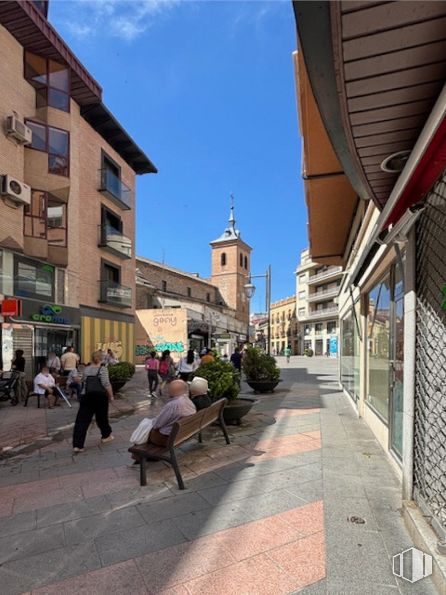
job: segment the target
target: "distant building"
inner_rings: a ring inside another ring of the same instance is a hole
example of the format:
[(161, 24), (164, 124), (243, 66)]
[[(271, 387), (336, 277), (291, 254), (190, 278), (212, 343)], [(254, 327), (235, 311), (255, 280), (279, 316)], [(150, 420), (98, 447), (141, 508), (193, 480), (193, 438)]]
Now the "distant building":
[(204, 347), (214, 347), (222, 354), (231, 354), (235, 347), (245, 342), (248, 322), (247, 301), (242, 290), (249, 273), (249, 261), (251, 248), (240, 240), (240, 232), (234, 228), (235, 221), (233, 209), (231, 207), (230, 225), (221, 238), (212, 243), (212, 279), (202, 279), (195, 273), (189, 273), (158, 262), (141, 257), (136, 258), (136, 309), (137, 323), (135, 339), (136, 362), (141, 362), (151, 349), (158, 351), (170, 349), (174, 357), (179, 358), (189, 347), (200, 350)]
[(301, 252), (301, 259), (296, 271), (296, 301), (297, 319), (300, 324), (300, 330), (299, 351), (303, 354), (306, 349), (311, 349), (315, 355), (329, 354), (336, 357), (338, 350), (339, 329), (338, 306), (336, 302), (342, 276), (342, 267), (338, 266), (319, 265), (310, 258), (308, 248)]
[(296, 315), (296, 301), (295, 296), (291, 296), (271, 304), (270, 311), (271, 328), (270, 349), (272, 355), (282, 355), (287, 347), (291, 347), (292, 354), (296, 355), (300, 353), (298, 340), (299, 332), (299, 327)]

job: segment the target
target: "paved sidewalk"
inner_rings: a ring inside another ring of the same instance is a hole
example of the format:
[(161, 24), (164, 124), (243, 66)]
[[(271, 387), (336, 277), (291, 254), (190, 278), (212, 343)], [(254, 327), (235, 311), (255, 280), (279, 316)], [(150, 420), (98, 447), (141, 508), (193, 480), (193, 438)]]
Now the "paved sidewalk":
[[(70, 408), (61, 400), (61, 407), (50, 410), (46, 408), (45, 399), (41, 399), (41, 409), (37, 408), (37, 398), (31, 397), (26, 408), (21, 403), (16, 406), (11, 406), (10, 402), (0, 402), (0, 456), (9, 456), (19, 450), (24, 449), (29, 451), (46, 444), (57, 438), (62, 430), (71, 427), (74, 423), (78, 406), (76, 399), (72, 399), (72, 408)], [(146, 401), (147, 391), (145, 381), (141, 382), (144, 373), (140, 369), (136, 376), (125, 387), (124, 398), (116, 398), (112, 403), (110, 409), (110, 417), (115, 418), (133, 413), (141, 403)]]
[[(140, 418), (156, 414), (161, 404), (148, 402), (133, 415), (113, 421), (115, 443), (100, 447), (96, 429), (89, 433), (86, 453), (72, 458), (69, 440), (53, 443), (31, 454), (4, 460), (0, 465), (0, 581), (2, 594), (97, 594), (218, 595), (347, 594), (436, 593), (428, 578), (415, 585), (397, 582), (391, 571), (391, 556), (412, 545), (401, 520), (399, 486), (385, 456), (364, 423), (356, 418), (347, 398), (336, 390), (336, 360), (295, 358), (283, 367), (283, 381), (277, 394), (262, 396), (241, 427), (230, 427), (232, 444), (226, 447), (218, 429), (206, 430), (202, 446), (193, 440), (183, 447), (179, 458), (188, 489), (179, 492), (171, 470), (158, 462), (149, 465), (149, 486), (140, 489), (137, 472), (128, 468), (128, 436)], [(365, 520), (363, 524), (352, 522), (352, 516)]]

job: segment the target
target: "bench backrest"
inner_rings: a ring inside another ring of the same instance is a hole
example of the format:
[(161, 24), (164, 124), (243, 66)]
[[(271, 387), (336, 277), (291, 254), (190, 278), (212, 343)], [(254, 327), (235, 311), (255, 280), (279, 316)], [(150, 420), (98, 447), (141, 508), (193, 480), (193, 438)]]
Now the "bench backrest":
[(173, 425), (169, 440), (168, 446), (170, 447), (178, 445), (195, 435), (208, 425), (213, 422), (219, 419), (222, 409), (226, 403), (226, 399), (220, 399), (207, 408), (203, 409), (192, 415), (184, 418), (174, 424)]

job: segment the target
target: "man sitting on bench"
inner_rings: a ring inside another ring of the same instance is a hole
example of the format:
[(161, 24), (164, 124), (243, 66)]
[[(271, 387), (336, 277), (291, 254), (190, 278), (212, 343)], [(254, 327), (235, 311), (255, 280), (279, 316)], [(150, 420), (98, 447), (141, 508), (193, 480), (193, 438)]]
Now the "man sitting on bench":
[(192, 415), (197, 411), (195, 406), (189, 397), (189, 389), (187, 383), (181, 380), (174, 380), (169, 385), (169, 400), (164, 406), (155, 420), (147, 442), (160, 446), (166, 446), (173, 424), (184, 417)]

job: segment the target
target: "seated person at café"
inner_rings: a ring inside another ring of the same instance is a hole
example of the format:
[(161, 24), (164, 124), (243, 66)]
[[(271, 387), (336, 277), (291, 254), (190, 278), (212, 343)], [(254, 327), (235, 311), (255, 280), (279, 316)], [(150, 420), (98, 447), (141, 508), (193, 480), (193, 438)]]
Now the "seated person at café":
[(208, 381), (204, 378), (198, 376), (193, 378), (189, 385), (190, 393), (190, 398), (196, 407), (197, 411), (208, 407), (213, 403), (208, 393)]
[(71, 390), (76, 393), (78, 401), (80, 396), (82, 388), (83, 374), (85, 367), (83, 364), (80, 364), (77, 369), (71, 370), (68, 376), (66, 386)]
[(58, 402), (58, 398), (57, 394), (55, 390), (55, 382), (54, 378), (50, 373), (48, 366), (43, 366), (40, 373), (34, 378), (34, 393), (45, 396), (48, 400), (48, 408), (51, 409), (56, 406), (59, 406)]

